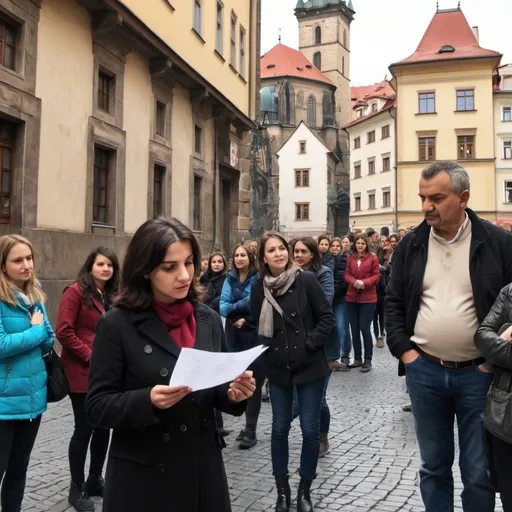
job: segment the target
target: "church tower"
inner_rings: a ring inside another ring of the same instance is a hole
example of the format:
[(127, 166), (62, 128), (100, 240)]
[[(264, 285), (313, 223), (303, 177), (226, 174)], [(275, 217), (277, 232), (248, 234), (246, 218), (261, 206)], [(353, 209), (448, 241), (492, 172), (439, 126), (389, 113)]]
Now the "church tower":
[[(339, 128), (340, 145), (344, 156), (349, 153), (347, 134), (340, 128), (351, 121), (350, 57), (350, 25), (354, 16), (352, 0), (298, 0), (295, 11), (299, 24), (299, 49), (322, 73), (332, 81), (337, 88), (335, 94), (335, 104), (332, 109)], [(323, 109), (329, 108), (324, 101)]]

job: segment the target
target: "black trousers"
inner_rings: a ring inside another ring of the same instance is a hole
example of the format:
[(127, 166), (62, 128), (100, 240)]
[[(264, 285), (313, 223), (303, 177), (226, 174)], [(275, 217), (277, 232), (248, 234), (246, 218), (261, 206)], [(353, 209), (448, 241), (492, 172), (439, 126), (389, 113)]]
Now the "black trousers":
[(74, 431), (69, 446), (69, 458), (71, 477), (74, 484), (82, 484), (85, 480), (85, 465), (87, 453), (90, 444), (90, 463), (89, 474), (101, 475), (108, 450), (110, 430), (93, 429), (86, 421), (85, 408), (86, 393), (70, 393), (74, 416)]
[(492, 457), (494, 464), (494, 469), (497, 483), (497, 487), (500, 494), (504, 512), (512, 512), (512, 444), (506, 442), (488, 433), (488, 437), (492, 448)]
[(384, 337), (385, 333), (384, 320), (384, 304), (385, 296), (378, 295), (378, 299), (375, 310), (373, 318), (373, 327), (374, 333), (376, 338)]
[(31, 454), (38, 432), (41, 420), (41, 415), (35, 419), (31, 420), (0, 420), (0, 468), (1, 502), (2, 512), (20, 512), (23, 499), (26, 482), (26, 476)]
[(265, 378), (265, 370), (262, 355), (260, 358), (253, 363), (249, 368), (249, 370), (253, 371), (253, 375), (256, 381), (256, 389), (253, 396), (247, 401), (246, 416), (246, 429), (254, 431), (256, 430), (258, 420), (261, 408), (262, 396), (262, 388)]

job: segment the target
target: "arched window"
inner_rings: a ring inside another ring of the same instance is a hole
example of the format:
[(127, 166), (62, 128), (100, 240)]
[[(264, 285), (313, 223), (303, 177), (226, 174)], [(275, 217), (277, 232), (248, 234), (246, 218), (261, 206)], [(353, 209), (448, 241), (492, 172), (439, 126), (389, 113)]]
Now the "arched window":
[(324, 92), (322, 104), (323, 116), (323, 126), (335, 126), (336, 124), (334, 111), (334, 107), (333, 94), (329, 92)]
[(316, 100), (314, 96), (310, 96), (308, 99), (307, 106), (307, 123), (309, 127), (316, 127), (317, 124), (316, 119)]
[(315, 29), (315, 44), (321, 44), (322, 40), (321, 27), (319, 26), (318, 25)]
[(345, 57), (342, 57), (342, 74), (344, 77), (345, 73)]
[(293, 125), (295, 121), (295, 96), (293, 88), (287, 80), (283, 85), (279, 94), (279, 117), (281, 122), (286, 125)]
[(347, 45), (347, 33), (346, 29), (344, 29), (343, 34), (343, 45), (346, 49)]
[(314, 66), (321, 70), (321, 52), (316, 52), (313, 57), (313, 62)]

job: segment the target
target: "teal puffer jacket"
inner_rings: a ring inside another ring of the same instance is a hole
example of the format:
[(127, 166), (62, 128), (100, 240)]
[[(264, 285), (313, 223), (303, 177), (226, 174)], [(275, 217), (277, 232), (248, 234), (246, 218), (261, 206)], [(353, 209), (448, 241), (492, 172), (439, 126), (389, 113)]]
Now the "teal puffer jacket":
[[(54, 340), (54, 333), (49, 323), (46, 311), (43, 305), (39, 303), (30, 308), (21, 302), (15, 307), (0, 300), (0, 420), (23, 420), (36, 418), (47, 409), (47, 375), (43, 357), (51, 350)], [(39, 308), (44, 316), (44, 325), (30, 326), (30, 309)]]

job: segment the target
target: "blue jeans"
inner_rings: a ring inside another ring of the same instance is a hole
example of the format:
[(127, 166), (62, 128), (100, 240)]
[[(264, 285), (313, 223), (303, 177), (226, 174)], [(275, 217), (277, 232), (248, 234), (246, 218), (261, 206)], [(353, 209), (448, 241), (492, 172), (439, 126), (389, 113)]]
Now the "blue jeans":
[[(329, 382), (331, 377), (331, 372), (325, 379), (325, 383), (321, 405), (320, 414), (320, 433), (327, 433), (329, 432), (331, 416), (329, 407), (326, 399), (326, 395)], [(300, 409), (297, 392), (297, 388), (294, 388), (294, 392), (292, 414), (292, 421), (296, 419), (300, 413)]]
[(484, 441), (484, 430), (482, 418), (486, 397), (492, 378), (490, 374), (483, 373), (475, 366), (458, 369), (446, 369), (420, 355), (416, 360), (406, 365), (406, 380), (411, 402), (422, 463), (420, 471), (420, 488), (426, 512), (453, 512), (454, 486), (452, 470), (454, 459), (454, 418), (457, 420), (460, 453), (459, 462), (463, 486), (462, 501), (464, 512), (493, 512), (495, 508), (495, 490), (491, 481), (490, 471)]
[(297, 395), (300, 408), (300, 424), (303, 438), (299, 474), (301, 478), (311, 480), (315, 479), (319, 452), (320, 428), (320, 408), (326, 379), (324, 377), (314, 381), (294, 386), (283, 387), (270, 383), (269, 387), (272, 410), (271, 456), (274, 476), (283, 476), (288, 475), (288, 468), (289, 452), (288, 437), (291, 425), (294, 387), (297, 389)]
[(362, 359), (361, 333), (362, 334), (364, 346), (364, 360), (371, 361), (373, 354), (373, 342), (371, 332), (371, 325), (376, 305), (377, 304), (373, 304), (348, 303), (348, 312), (352, 336), (352, 340), (354, 349), (355, 359)]
[(349, 327), (348, 304), (345, 302), (333, 304), (333, 309), (336, 321), (337, 331), (341, 348), (341, 358), (349, 358), (352, 346)]

